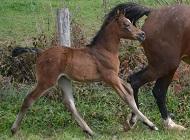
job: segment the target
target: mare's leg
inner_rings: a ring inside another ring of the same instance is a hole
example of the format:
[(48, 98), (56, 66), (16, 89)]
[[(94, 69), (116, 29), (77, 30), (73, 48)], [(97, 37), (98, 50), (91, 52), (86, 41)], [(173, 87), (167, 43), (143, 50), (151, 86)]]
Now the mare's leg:
[(134, 99), (133, 92), (132, 88), (128, 85), (124, 84), (117, 75), (118, 74), (112, 73), (114, 72), (110, 72), (104, 75), (110, 75), (104, 77), (104, 81), (113, 87), (119, 95), (124, 101), (125, 102), (127, 103), (132, 110), (147, 126), (149, 126), (150, 129), (154, 130), (158, 130), (158, 129), (152, 122), (148, 120), (146, 116), (145, 116), (139, 111), (137, 107)]
[[(184, 130), (184, 127), (178, 125), (173, 122), (169, 116), (168, 113), (166, 106), (165, 99), (166, 101), (166, 95), (168, 87), (178, 66), (176, 62), (176, 65), (172, 65), (168, 64), (169, 67), (170, 65), (169, 69), (161, 69), (157, 68), (157, 70), (149, 69), (148, 67), (137, 73), (130, 76), (128, 81), (130, 82), (133, 88), (134, 92), (134, 97), (138, 107), (139, 107), (138, 98), (138, 89), (143, 85), (148, 82), (153, 81), (157, 79), (157, 80), (153, 89), (153, 93), (160, 111), (161, 115), (164, 120), (164, 123), (167, 128), (171, 129), (175, 129)], [(130, 127), (134, 125), (136, 125), (135, 124), (137, 120), (137, 116), (132, 112), (129, 121), (128, 119), (128, 123)], [(169, 71), (171, 72), (168, 72)]]
[[(138, 108), (139, 108), (138, 95), (139, 88), (144, 85), (144, 84), (148, 82), (153, 81), (159, 76), (154, 69), (151, 69), (148, 65), (147, 67), (136, 73), (130, 76), (129, 75), (128, 81), (131, 85), (133, 89), (134, 93), (134, 98)], [(129, 127), (133, 127), (136, 123), (138, 119), (136, 115), (132, 112), (128, 121), (128, 123)]]
[(13, 133), (14, 135), (17, 131), (22, 121), (22, 120), (30, 106), (40, 97), (43, 93), (51, 87), (52, 86), (45, 85), (45, 83), (43, 84), (38, 83), (34, 90), (27, 95), (24, 100), (20, 110), (14, 123), (11, 128), (12, 135)]
[(90, 135), (92, 136), (94, 134), (93, 132), (87, 124), (82, 118), (78, 112), (75, 106), (72, 90), (72, 86), (71, 81), (67, 78), (63, 76), (58, 80), (59, 87), (62, 89), (63, 93), (63, 100), (67, 108), (72, 114), (72, 115), (75, 119), (81, 128)]
[(173, 72), (172, 72), (165, 76), (160, 78), (157, 80), (153, 89), (153, 94), (155, 98), (159, 109), (162, 117), (164, 120), (164, 124), (167, 129), (175, 129), (180, 130), (184, 130), (186, 129), (182, 126), (175, 124), (171, 119), (168, 112), (166, 105), (166, 96), (168, 88), (172, 80), (173, 76), (175, 72), (174, 70)]

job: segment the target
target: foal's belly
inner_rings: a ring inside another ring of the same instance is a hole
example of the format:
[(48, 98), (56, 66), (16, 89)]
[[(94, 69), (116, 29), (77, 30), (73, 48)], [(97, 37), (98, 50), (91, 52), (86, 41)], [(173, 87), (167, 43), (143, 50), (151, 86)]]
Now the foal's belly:
[(77, 54), (76, 56), (74, 55), (70, 63), (67, 65), (65, 73), (69, 76), (70, 79), (77, 81), (84, 81), (82, 82), (91, 81), (99, 81), (100, 77), (100, 73), (98, 71), (98, 67), (96, 63), (96, 61), (93, 57), (88, 54), (79, 55), (81, 56), (80, 58)]
[(80, 64), (76, 65), (73, 65), (72, 70), (71, 70), (68, 72), (67, 73), (69, 77), (73, 80), (78, 81), (84, 81), (82, 82), (91, 81), (99, 81), (100, 77), (100, 75), (97, 70), (95, 66), (92, 64)]

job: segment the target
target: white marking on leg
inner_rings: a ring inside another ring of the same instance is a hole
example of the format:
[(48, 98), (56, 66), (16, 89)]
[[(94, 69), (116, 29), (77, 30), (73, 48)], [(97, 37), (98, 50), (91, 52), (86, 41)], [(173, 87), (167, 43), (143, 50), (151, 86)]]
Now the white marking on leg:
[(136, 115), (131, 118), (131, 119), (133, 123), (136, 123), (138, 118)]
[(80, 127), (91, 135), (95, 134), (93, 132), (87, 124), (82, 118), (78, 112), (75, 106), (74, 99), (72, 92), (72, 88), (71, 81), (68, 79), (64, 77), (60, 77), (60, 79), (58, 81), (59, 86), (60, 86), (64, 93), (63, 92), (64, 99), (63, 99), (68, 109), (72, 114), (75, 119), (78, 123)]
[[(16, 119), (11, 128), (13, 131), (16, 131), (19, 127), (21, 123), (24, 116), (25, 116), (26, 112), (31, 105), (32, 105), (33, 101), (32, 99), (29, 103), (28, 108), (24, 109), (24, 111), (22, 111), (20, 110), (16, 118)], [(24, 104), (24, 101), (23, 102)], [(23, 106), (23, 105), (22, 104), (22, 106)], [(22, 108), (22, 107), (21, 106), (21, 108)]]
[(19, 121), (20, 123), (24, 115), (24, 113), (20, 112), (19, 112), (13, 125), (12, 124), (12, 129), (14, 129), (18, 127), (19, 125)]
[(171, 118), (166, 118), (168, 119), (164, 120), (164, 125), (169, 128), (170, 127), (174, 127), (175, 125), (175, 124), (172, 120)]
[(179, 131), (186, 130), (186, 128), (182, 126), (177, 124), (169, 117), (165, 120), (164, 121), (164, 127), (165, 125), (166, 129), (173, 130), (178, 130)]
[[(22, 120), (26, 113), (29, 108), (31, 107), (35, 100), (34, 101), (31, 97), (31, 99), (27, 99), (30, 93), (31, 95), (32, 93), (35, 89), (31, 92), (29, 93), (28, 93), (24, 100), (27, 100), (27, 102), (23, 101), (21, 108), (16, 118), (16, 119), (11, 128), (12, 133), (16, 133), (16, 132), (20, 125), (22, 121)], [(43, 91), (40, 95), (44, 94), (44, 93), (50, 89), (52, 87), (48, 88), (48, 89)], [(23, 109), (22, 109), (24, 104), (27, 104), (27, 107)]]

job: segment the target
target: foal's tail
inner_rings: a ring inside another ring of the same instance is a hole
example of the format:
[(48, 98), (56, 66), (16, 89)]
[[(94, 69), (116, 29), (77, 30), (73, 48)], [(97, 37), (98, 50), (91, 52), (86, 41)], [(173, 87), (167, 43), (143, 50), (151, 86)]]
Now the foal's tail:
[(41, 49), (35, 48), (28, 48), (24, 47), (26, 48), (21, 47), (17, 47), (13, 49), (12, 52), (12, 57), (15, 57), (20, 55), (24, 53), (33, 53), (38, 55), (43, 51)]
[(125, 3), (118, 5), (120, 8), (124, 9), (126, 17), (127, 18), (135, 25), (135, 24), (137, 21), (138, 20), (145, 15), (148, 16), (153, 9), (151, 8), (145, 7), (141, 5), (135, 3), (129, 2), (130, 3)]

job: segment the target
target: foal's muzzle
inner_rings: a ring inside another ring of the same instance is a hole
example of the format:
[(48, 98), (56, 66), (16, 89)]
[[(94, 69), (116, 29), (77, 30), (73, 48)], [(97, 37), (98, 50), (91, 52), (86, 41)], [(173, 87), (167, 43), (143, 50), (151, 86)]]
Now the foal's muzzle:
[(142, 32), (137, 35), (137, 39), (139, 42), (143, 42), (145, 39), (145, 34), (146, 33)]

